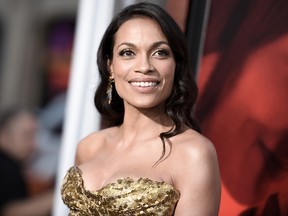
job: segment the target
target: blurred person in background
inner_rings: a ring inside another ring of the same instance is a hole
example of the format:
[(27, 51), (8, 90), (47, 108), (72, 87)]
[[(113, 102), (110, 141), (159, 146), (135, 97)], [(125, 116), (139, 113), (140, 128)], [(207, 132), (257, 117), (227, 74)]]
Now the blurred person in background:
[(49, 190), (29, 197), (29, 189), (25, 172), (27, 164), (36, 150), (36, 142), (38, 126), (38, 121), (36, 116), (29, 110), (18, 108), (13, 108), (3, 112), (0, 116), (0, 169), (1, 173), (0, 192), (0, 216), (26, 216), (42, 216), (49, 215), (52, 207), (53, 190)]

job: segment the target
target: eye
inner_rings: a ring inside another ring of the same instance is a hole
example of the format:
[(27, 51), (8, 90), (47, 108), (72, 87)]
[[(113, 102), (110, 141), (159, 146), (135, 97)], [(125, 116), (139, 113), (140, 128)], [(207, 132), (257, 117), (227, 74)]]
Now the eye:
[(169, 56), (170, 52), (168, 50), (164, 49), (160, 49), (156, 50), (153, 54), (153, 56), (160, 57), (158, 58), (163, 58)]
[(123, 49), (125, 50), (120, 51), (119, 55), (123, 57), (132, 57), (136, 54), (131, 50), (127, 49)]

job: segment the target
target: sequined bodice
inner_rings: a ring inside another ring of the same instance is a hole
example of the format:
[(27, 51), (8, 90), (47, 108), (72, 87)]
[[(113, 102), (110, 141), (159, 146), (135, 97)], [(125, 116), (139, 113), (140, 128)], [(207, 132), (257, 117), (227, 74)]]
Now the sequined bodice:
[(90, 191), (85, 189), (81, 170), (75, 166), (70, 168), (65, 176), (61, 190), (62, 198), (64, 202), (70, 209), (70, 216), (80, 215), (83, 216), (93, 215), (98, 216), (130, 216), (144, 215), (155, 216), (169, 216), (173, 215), (174, 208), (180, 196), (179, 191), (175, 189), (172, 185), (162, 182), (154, 181), (147, 178), (133, 179), (128, 177), (117, 180), (117, 182), (107, 184), (106, 186), (99, 190), (95, 191)]

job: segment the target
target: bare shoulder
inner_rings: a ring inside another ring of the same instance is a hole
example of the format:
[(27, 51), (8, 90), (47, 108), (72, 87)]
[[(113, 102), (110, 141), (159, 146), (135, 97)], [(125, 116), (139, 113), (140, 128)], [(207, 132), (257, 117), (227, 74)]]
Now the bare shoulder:
[(75, 162), (77, 166), (78, 165), (90, 160), (104, 147), (106, 142), (109, 137), (116, 129), (117, 128), (113, 127), (94, 132), (92, 133), (87, 136), (80, 141), (77, 147), (76, 154), (76, 158)]
[(175, 138), (173, 146), (173, 150), (175, 153), (175, 157), (179, 157), (179, 160), (185, 160), (186, 162), (191, 161), (191, 162), (199, 160), (205, 161), (206, 160), (211, 160), (217, 159), (217, 155), (215, 150), (214, 145), (209, 139), (197, 132), (191, 129), (189, 129), (184, 132), (176, 137)]
[[(190, 129), (178, 135), (172, 140), (172, 149), (170, 163), (172, 178), (175, 185), (179, 190), (181, 194), (181, 196), (175, 212), (175, 215), (217, 215), (220, 201), (221, 187), (220, 174), (218, 164), (217, 154), (213, 144), (209, 139), (198, 133)], [(190, 211), (190, 214), (186, 213)]]

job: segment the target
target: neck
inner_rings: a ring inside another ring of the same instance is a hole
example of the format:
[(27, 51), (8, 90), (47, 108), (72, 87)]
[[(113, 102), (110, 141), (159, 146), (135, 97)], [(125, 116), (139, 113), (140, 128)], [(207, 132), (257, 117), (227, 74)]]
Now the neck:
[(125, 106), (125, 112), (123, 124), (119, 128), (121, 131), (123, 138), (128, 141), (137, 140), (141, 140), (158, 137), (160, 133), (165, 132), (171, 129), (172, 125), (171, 120), (165, 112), (163, 107), (159, 107), (148, 109), (137, 109), (133, 107), (129, 107)]

